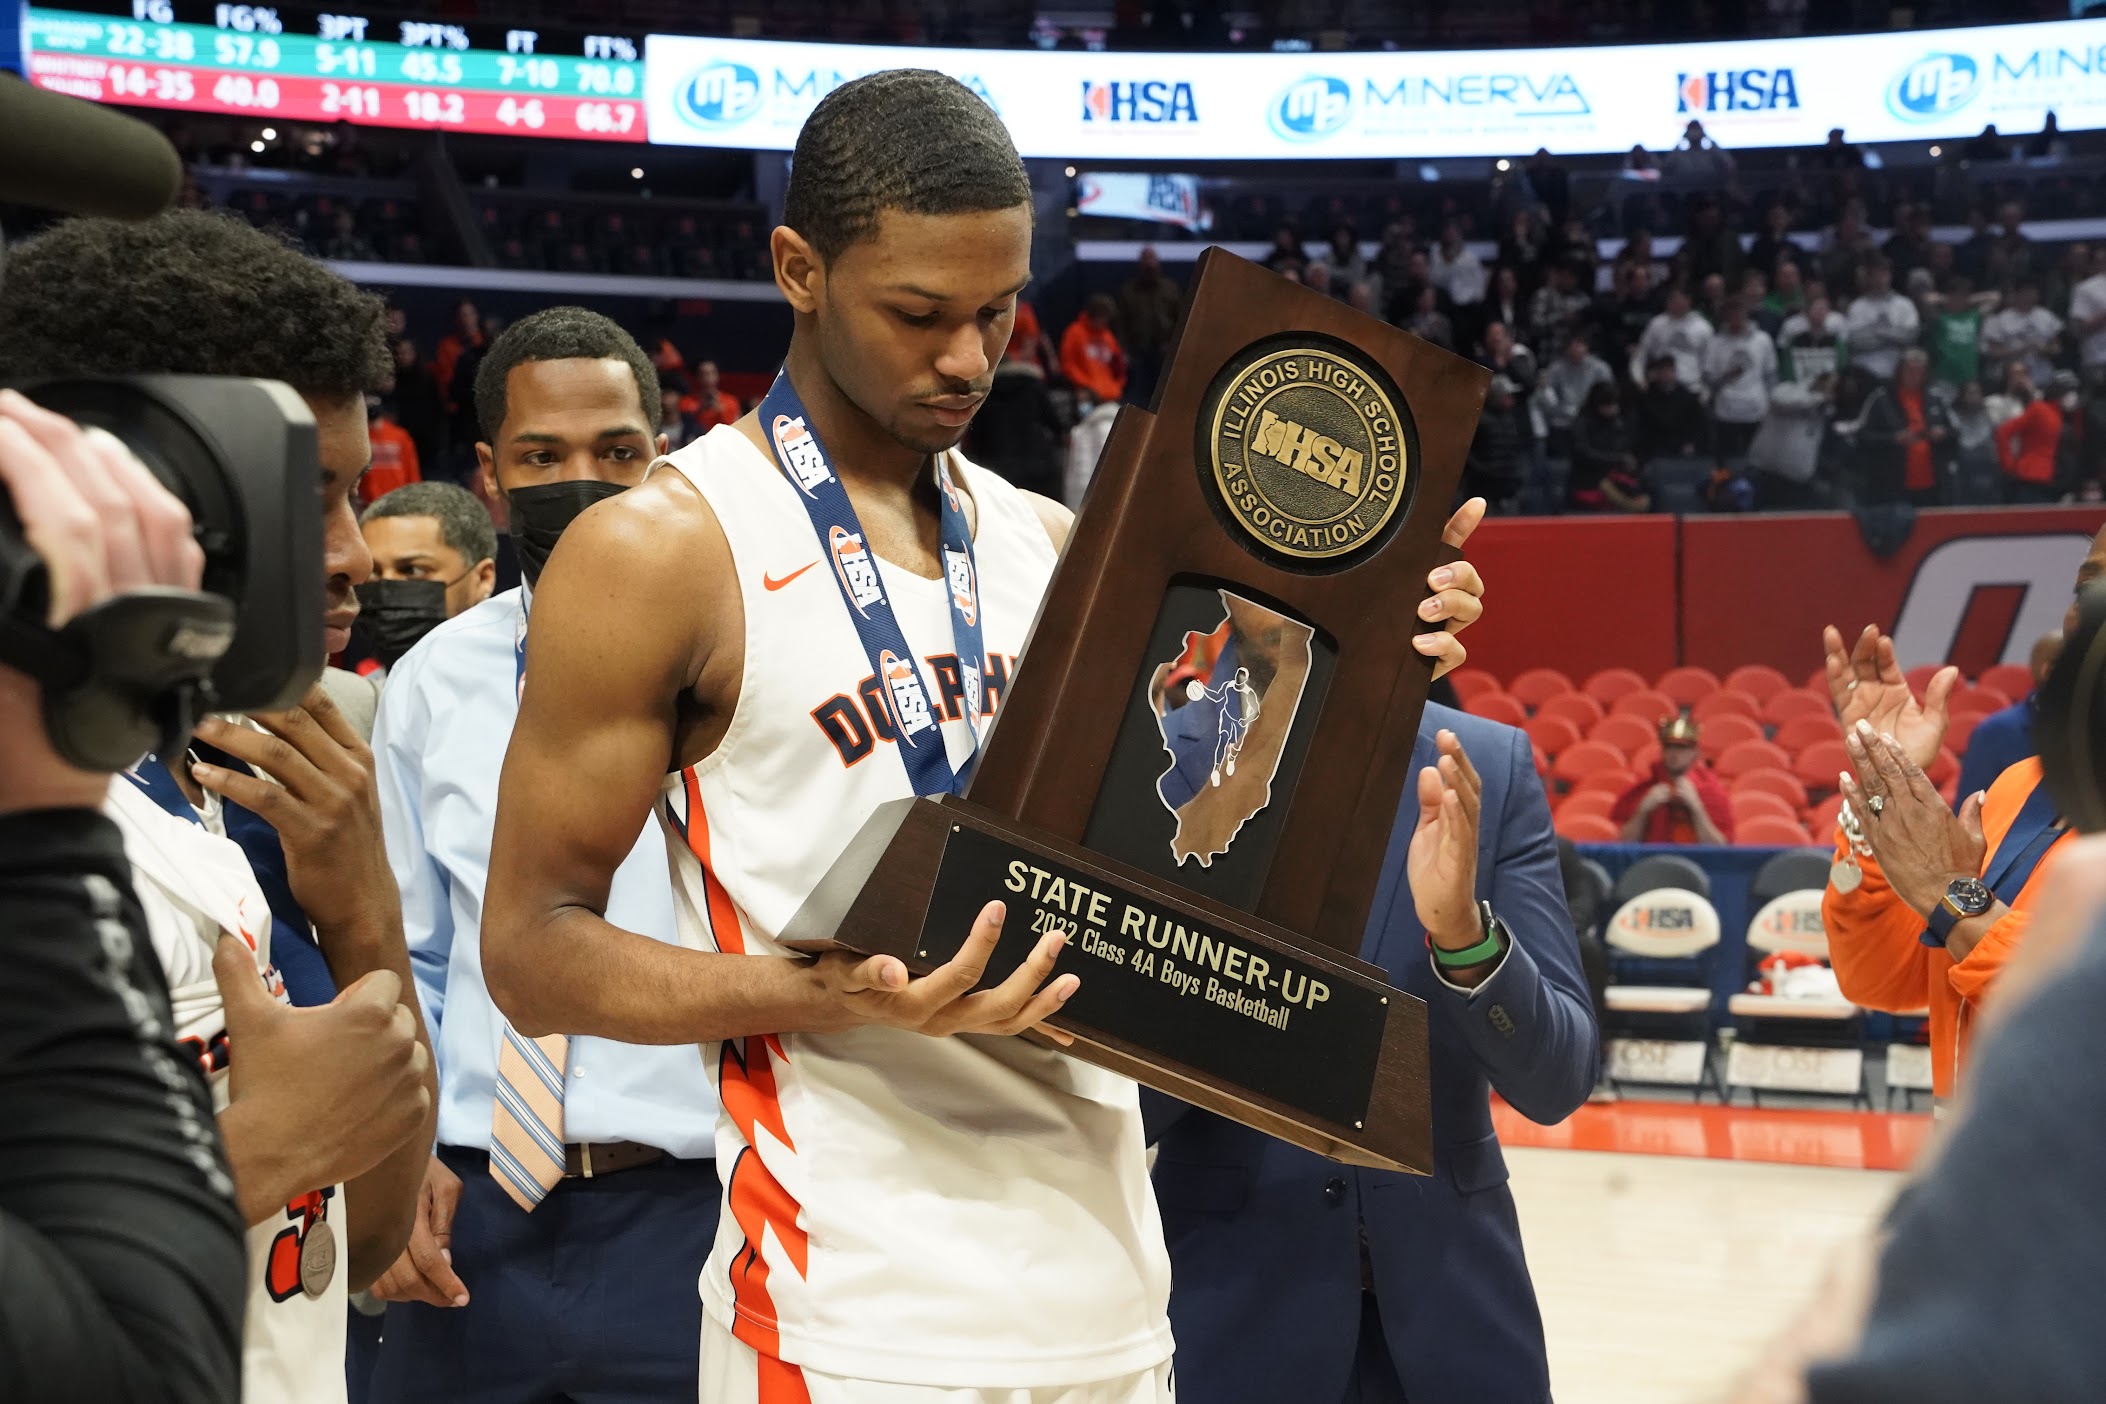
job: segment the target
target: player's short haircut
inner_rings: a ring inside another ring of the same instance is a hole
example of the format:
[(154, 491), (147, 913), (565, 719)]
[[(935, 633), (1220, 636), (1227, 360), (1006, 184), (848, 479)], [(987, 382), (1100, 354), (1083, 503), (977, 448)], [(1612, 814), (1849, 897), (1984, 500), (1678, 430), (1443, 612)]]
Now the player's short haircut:
[(496, 443), (507, 412), (507, 384), (511, 370), (522, 364), (576, 359), (624, 361), (636, 382), (644, 432), (655, 433), (663, 413), (657, 372), (634, 338), (604, 315), (577, 306), (558, 306), (524, 317), (503, 331), (490, 346), (477, 371), (474, 390), (479, 426), (485, 442)]
[(356, 287), (284, 240), (230, 215), (179, 209), (140, 223), (84, 218), (65, 221), (11, 251), (0, 291), (0, 379), (45, 375), (198, 374), (276, 379), (317, 400), (356, 397), (385, 385), (393, 374), (381, 299)]
[(783, 223), (808, 241), (823, 260), (831, 261), (852, 245), (873, 236), (883, 211), (936, 216), (1007, 209), (1031, 203), (1030, 183), (1006, 128), (985, 102), (957, 80), (928, 69), (894, 69), (871, 74), (839, 86), (816, 106), (798, 135), (784, 202)]
[(428, 481), (409, 484), (386, 493), (365, 509), (360, 522), (397, 517), (429, 517), (438, 523), (442, 540), (471, 567), (496, 556), (497, 540), (493, 522), (483, 503), (463, 487), (447, 482)]

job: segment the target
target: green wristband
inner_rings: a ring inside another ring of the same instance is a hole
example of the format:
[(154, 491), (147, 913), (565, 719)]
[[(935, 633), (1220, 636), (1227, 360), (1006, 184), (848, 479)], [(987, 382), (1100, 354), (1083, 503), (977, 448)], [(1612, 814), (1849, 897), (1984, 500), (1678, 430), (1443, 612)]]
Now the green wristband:
[(1445, 968), (1461, 968), (1482, 964), (1498, 956), (1504, 948), (1503, 937), (1497, 921), (1490, 909), (1489, 903), (1481, 902), (1479, 906), (1486, 932), (1484, 939), (1471, 947), (1453, 951), (1434, 945), (1432, 949), (1436, 963)]

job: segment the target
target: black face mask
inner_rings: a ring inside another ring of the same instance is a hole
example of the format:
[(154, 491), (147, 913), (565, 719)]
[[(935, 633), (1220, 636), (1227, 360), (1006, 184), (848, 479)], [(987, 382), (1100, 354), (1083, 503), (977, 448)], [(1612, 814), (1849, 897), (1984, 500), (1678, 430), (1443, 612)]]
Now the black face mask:
[(562, 533), (581, 513), (598, 502), (626, 490), (625, 485), (595, 480), (570, 480), (518, 488), (507, 493), (511, 524), (510, 529), (523, 575), (529, 587), (536, 583)]
[(447, 617), (446, 594), (449, 582), (427, 579), (375, 579), (354, 587), (361, 606), (356, 627), (383, 666), (390, 668), (420, 640)]

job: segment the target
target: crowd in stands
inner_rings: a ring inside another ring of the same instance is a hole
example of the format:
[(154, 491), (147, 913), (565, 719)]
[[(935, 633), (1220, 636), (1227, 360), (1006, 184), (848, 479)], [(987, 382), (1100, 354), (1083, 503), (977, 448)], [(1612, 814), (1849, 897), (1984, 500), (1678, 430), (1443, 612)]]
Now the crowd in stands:
[[(1463, 197), (1454, 183), (1314, 196), (1274, 229), (1267, 267), (1487, 366), (1493, 373), (1464, 484), (1505, 513), (1694, 511), (2097, 500), (2106, 471), (2106, 244), (2044, 242), (2028, 221), (2106, 209), (2106, 193), (2060, 161), (2070, 146), (2050, 117), (2044, 131), (2013, 139), (1990, 131), (1950, 148), (1952, 162), (2042, 158), (2061, 173), (2000, 186), (1873, 170), (1838, 130), (1823, 147), (1789, 155), (1726, 152), (1693, 120), (1673, 150), (1624, 157), (1625, 193), (1607, 200), (1575, 191), (1583, 169), (1539, 151)], [(970, 447), (1021, 485), (1078, 502), (1116, 404), (1150, 395), (1182, 308), (1182, 289), (1150, 248), (1117, 291), (1088, 296), (1072, 322), (1043, 329), (1026, 305)], [(501, 268), (742, 280), (766, 278), (766, 212), (757, 205), (587, 197), (560, 199), (492, 189), (472, 192), (471, 216)], [(396, 195), (221, 183), (190, 202), (222, 202), (258, 225), (286, 230), (313, 254), (345, 261), (440, 262), (407, 182)], [(452, 393), (452, 344), (473, 345), (456, 327), (442, 344), (398, 339), (399, 387), (388, 410), (427, 465), (472, 435), (473, 408)], [(193, 161), (285, 166), (320, 179), (398, 177), (403, 159), (346, 127), (290, 132), (261, 153), (187, 143)], [(1285, 215), (1291, 196), (1253, 192), (1224, 202), (1224, 227)], [(705, 391), (680, 367), (676, 436), (709, 419)], [(1619, 249), (1598, 236), (1607, 224), (1628, 229)]]
[[(1588, 220), (1571, 209), (1568, 173), (1545, 152), (1515, 167), (1504, 188), (1496, 246), (1467, 211), (1449, 215), (1426, 238), (1411, 212), (1387, 220), (1371, 257), (1358, 225), (1343, 219), (1324, 230), (1283, 222), (1263, 260), (1273, 270), (1480, 362), (1494, 373), (1467, 470), (1467, 487), (1504, 512), (1621, 512), (2034, 503), (2099, 499), (2106, 453), (2106, 246), (2037, 241), (2021, 199), (1973, 204), (1965, 237), (1944, 238), (1934, 221), (1951, 191), (1911, 201), (1880, 185), (1882, 228), (1873, 226), (1863, 155), (1837, 131), (1752, 202), (1743, 195), (1734, 160), (1692, 120), (1679, 146), (1659, 160), (1635, 150), (1624, 165), (1669, 177), (1679, 188), (1646, 196), (1655, 217), (1673, 208), (1681, 219), (1671, 253), (1640, 226), (1604, 267)], [(2013, 143), (1991, 130), (1954, 148), (1955, 157), (1988, 162), (2066, 151), (2051, 114), (2045, 131)]]

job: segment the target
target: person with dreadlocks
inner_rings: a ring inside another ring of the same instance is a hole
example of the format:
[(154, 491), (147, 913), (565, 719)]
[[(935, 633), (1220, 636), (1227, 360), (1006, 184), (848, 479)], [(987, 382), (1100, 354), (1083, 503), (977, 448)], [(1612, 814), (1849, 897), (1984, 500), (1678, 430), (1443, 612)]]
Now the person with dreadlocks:
[[(987, 104), (951, 77), (895, 69), (843, 83), (817, 105), (800, 134), (770, 255), (795, 325), (783, 372), (756, 410), (661, 461), (644, 482), (582, 514), (558, 543), (536, 590), (524, 694), (501, 785), (482, 942), (487, 988), (518, 1033), (701, 1045), (724, 1106), (715, 1137), (726, 1193), (717, 1239), (702, 1277), (701, 1399), (918, 1404), (1058, 1398), (1064, 1404), (1158, 1404), (1171, 1398), (1168, 1258), (1149, 1180), (1136, 1084), (1014, 1035), (1041, 1026), (1077, 989), (1077, 975), (1053, 972), (1063, 939), (1044, 937), (1010, 979), (975, 991), (1005, 917), (1000, 902), (981, 910), (956, 959), (917, 979), (894, 957), (794, 956), (777, 937), (866, 819), (889, 800), (958, 789), (1007, 686), (1072, 519), (1062, 506), (1017, 490), (955, 451), (988, 391), (1030, 273), (1032, 191), (1008, 134)], [(610, 878), (655, 810), (671, 851), (678, 945), (626, 931), (604, 917)], [(1475, 575), (1458, 562), (1459, 584), (1432, 597), (1418, 647), (1439, 662), (1461, 657), (1443, 623), (1476, 618)]]

